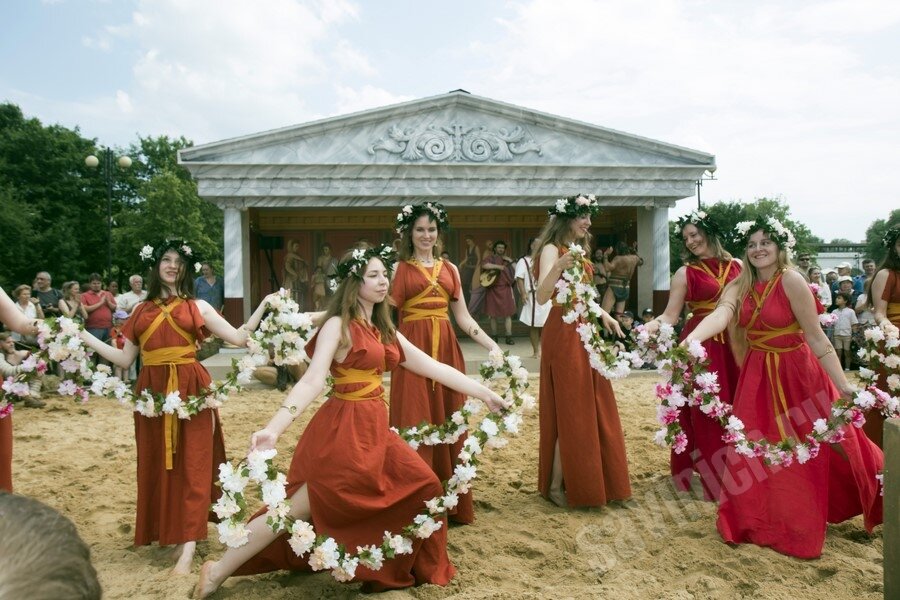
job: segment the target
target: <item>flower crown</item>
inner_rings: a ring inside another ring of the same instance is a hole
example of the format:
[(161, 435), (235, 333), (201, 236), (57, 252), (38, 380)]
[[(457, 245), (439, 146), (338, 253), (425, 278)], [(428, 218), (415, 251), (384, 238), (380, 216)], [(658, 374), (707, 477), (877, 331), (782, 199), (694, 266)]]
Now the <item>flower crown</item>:
[(362, 280), (364, 270), (370, 259), (376, 257), (380, 259), (387, 269), (389, 273), (393, 271), (393, 267), (396, 261), (396, 252), (389, 246), (384, 243), (378, 246), (365, 249), (357, 249), (353, 250), (351, 256), (342, 262), (337, 267), (337, 273), (331, 277), (338, 282), (345, 280), (348, 276), (352, 276)]
[(721, 226), (715, 218), (707, 212), (700, 210), (693, 210), (690, 214), (683, 216), (676, 220), (676, 225), (679, 232), (688, 224), (692, 224), (702, 230), (707, 234), (712, 235), (723, 241), (727, 241)]
[(600, 207), (598, 202), (593, 194), (579, 194), (574, 196), (557, 199), (554, 206), (548, 209), (548, 214), (552, 216), (560, 216), (574, 219), (580, 216), (587, 215), (595, 215), (599, 213)]
[(439, 203), (431, 201), (414, 205), (408, 204), (403, 206), (397, 216), (395, 222), (395, 229), (398, 234), (401, 234), (412, 226), (416, 219), (423, 215), (427, 215), (433, 218), (437, 223), (440, 231), (446, 230), (449, 226), (449, 222), (447, 213), (443, 206)]
[(759, 216), (753, 221), (747, 221), (739, 222), (735, 227), (737, 242), (745, 246), (751, 233), (760, 230), (764, 231), (772, 241), (776, 242), (781, 248), (785, 250), (789, 259), (793, 257), (793, 250), (796, 244), (796, 240), (792, 232), (788, 229), (779, 221), (772, 217), (765, 217)]
[(143, 263), (149, 267), (152, 267), (158, 263), (163, 255), (169, 250), (175, 250), (182, 258), (186, 264), (193, 264), (195, 272), (199, 272), (201, 267), (201, 261), (199, 255), (195, 253), (187, 241), (182, 239), (166, 239), (159, 242), (154, 246), (147, 244), (140, 250), (139, 255)]
[(896, 226), (887, 230), (882, 239), (882, 245), (890, 250), (894, 246), (897, 240), (900, 235), (900, 226)]

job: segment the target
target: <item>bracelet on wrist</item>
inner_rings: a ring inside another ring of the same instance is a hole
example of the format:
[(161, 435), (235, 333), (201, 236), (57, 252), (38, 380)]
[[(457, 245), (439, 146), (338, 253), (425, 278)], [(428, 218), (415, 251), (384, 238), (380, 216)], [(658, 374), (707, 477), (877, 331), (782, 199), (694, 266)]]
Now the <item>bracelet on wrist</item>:
[(284, 404), (279, 407), (279, 409), (283, 409), (287, 411), (292, 417), (296, 417), (297, 413), (298, 410), (296, 406)]

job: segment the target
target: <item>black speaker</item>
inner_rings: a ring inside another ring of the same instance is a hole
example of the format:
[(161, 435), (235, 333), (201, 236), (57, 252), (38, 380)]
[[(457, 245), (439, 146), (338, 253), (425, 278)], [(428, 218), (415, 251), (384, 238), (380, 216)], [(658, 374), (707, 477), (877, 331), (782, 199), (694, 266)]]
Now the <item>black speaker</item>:
[(269, 236), (260, 234), (258, 237), (258, 245), (261, 250), (282, 250), (284, 247), (284, 240), (283, 236)]

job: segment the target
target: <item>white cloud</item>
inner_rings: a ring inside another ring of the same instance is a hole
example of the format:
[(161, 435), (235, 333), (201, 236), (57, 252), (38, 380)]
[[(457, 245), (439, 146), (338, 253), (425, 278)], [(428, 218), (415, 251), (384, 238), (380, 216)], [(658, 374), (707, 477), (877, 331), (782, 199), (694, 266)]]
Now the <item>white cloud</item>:
[(335, 89), (337, 96), (337, 102), (334, 114), (344, 114), (412, 100), (415, 97), (396, 95), (386, 90), (366, 84), (360, 88), (337, 85)]

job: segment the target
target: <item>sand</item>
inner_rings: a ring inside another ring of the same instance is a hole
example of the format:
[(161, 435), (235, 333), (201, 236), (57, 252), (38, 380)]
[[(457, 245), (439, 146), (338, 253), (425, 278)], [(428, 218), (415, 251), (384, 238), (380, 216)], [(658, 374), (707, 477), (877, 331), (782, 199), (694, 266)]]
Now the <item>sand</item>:
[[(382, 594), (385, 599), (530, 598), (660, 598), (684, 600), (694, 598), (795, 598), (874, 599), (882, 597), (882, 527), (869, 537), (859, 518), (830, 527), (821, 559), (799, 561), (750, 544), (733, 548), (721, 542), (715, 528), (715, 505), (674, 493), (668, 477), (668, 453), (651, 442), (654, 427), (653, 374), (640, 374), (614, 383), (625, 432), (635, 502), (633, 507), (565, 511), (545, 501), (536, 492), (538, 422), (536, 411), (527, 417), (522, 434), (503, 449), (488, 452), (475, 489), (477, 523), (450, 528), (449, 554), (460, 572), (447, 588), (429, 585)], [(43, 500), (71, 518), (90, 548), (107, 599), (186, 598), (197, 577), (171, 577), (170, 548), (132, 546), (135, 487), (135, 455), (132, 414), (112, 401), (96, 398), (82, 406), (50, 394), (47, 409), (20, 409), (15, 412), (14, 484), (17, 492)], [(279, 573), (230, 579), (215, 598), (249, 599), (314, 598), (347, 598), (361, 596), (358, 584), (339, 584), (328, 574)], [(285, 396), (274, 390), (252, 390), (233, 397), (221, 411), (230, 459), (246, 450), (250, 433), (263, 425)], [(282, 438), (277, 460), (283, 470), (314, 405)], [(204, 559), (224, 553), (211, 525), (209, 541), (199, 543), (194, 572)]]

